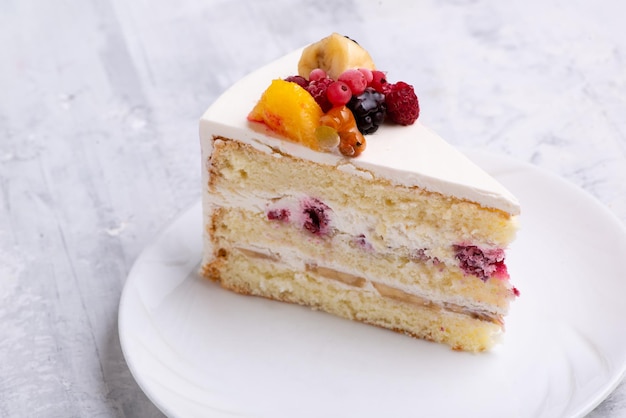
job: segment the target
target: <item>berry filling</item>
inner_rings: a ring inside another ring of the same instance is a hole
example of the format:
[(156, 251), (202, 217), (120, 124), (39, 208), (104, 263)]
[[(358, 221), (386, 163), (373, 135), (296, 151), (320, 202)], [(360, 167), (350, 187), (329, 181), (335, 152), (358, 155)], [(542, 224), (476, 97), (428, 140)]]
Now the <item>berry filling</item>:
[(369, 252), (373, 252), (374, 248), (372, 244), (368, 241), (364, 233), (352, 238), (352, 240), (353, 244), (359, 247), (363, 250)]
[(303, 228), (315, 235), (320, 235), (324, 234), (328, 231), (329, 219), (328, 215), (329, 207), (317, 199), (313, 198), (302, 202), (302, 212), (304, 216)]
[(410, 260), (414, 262), (423, 263), (431, 261), (433, 265), (438, 265), (442, 262), (436, 257), (433, 257), (428, 254), (428, 250), (425, 248), (421, 248), (416, 250), (410, 251), (408, 256)]
[(272, 204), (270, 208), (266, 211), (266, 216), (269, 221), (286, 223), (290, 223), (315, 235), (325, 235), (329, 233), (330, 229), (330, 214), (332, 211), (329, 207), (318, 199), (309, 197), (299, 200), (295, 200), (292, 198), (287, 198), (276, 204)]
[(283, 208), (279, 209), (274, 209), (267, 212), (267, 216), (268, 220), (285, 221), (285, 222), (289, 221), (290, 213), (289, 209)]
[(491, 277), (502, 279), (506, 279), (509, 277), (506, 266), (504, 262), (505, 254), (503, 249), (482, 249), (473, 245), (454, 245), (456, 259), (459, 260), (459, 266), (466, 274), (478, 276), (484, 283)]

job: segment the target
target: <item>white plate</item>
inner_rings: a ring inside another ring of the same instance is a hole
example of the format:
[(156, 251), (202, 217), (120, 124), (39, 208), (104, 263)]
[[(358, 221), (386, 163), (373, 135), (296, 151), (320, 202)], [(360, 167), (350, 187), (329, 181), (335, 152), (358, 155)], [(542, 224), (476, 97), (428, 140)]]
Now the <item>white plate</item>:
[(559, 178), (524, 163), (474, 152), (470, 156), (517, 195), (522, 204), (522, 228), (509, 254), (508, 265), (515, 285), (522, 291), (507, 318), (507, 330), (503, 343), (490, 353), (474, 354), (455, 352), (445, 346), (413, 339), (393, 332), (345, 320), (297, 306), (233, 294), (197, 276), (201, 252), (201, 207), (198, 203), (182, 215), (138, 258), (127, 280), (120, 304), (119, 329), (123, 351), (131, 372), (143, 390), (165, 414), (175, 417), (341, 417), (422, 416), (541, 417), (580, 416), (590, 411), (615, 388), (626, 370), (626, 334), (624, 330), (626, 282), (625, 278), (626, 230), (615, 217), (586, 193)]

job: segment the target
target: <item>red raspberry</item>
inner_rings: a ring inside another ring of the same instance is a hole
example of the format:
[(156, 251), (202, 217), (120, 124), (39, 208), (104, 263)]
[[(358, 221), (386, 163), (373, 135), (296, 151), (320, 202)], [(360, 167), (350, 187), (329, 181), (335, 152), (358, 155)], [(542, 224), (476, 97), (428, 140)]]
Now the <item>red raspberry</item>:
[(326, 91), (329, 85), (335, 81), (330, 78), (323, 78), (312, 82), (311, 80), (306, 89), (313, 97), (320, 106), (325, 114), (333, 107), (331, 102), (328, 100), (327, 96)]
[(418, 119), (420, 109), (418, 99), (412, 86), (404, 82), (401, 81), (389, 86), (385, 95), (385, 101), (387, 105), (387, 116), (392, 122), (403, 125), (411, 125)]

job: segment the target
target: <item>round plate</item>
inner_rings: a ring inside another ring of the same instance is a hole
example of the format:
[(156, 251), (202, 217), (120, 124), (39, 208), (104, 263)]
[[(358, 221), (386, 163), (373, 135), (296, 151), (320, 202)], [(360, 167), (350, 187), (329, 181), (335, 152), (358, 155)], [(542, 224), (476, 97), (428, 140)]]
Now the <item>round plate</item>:
[(202, 251), (202, 214), (199, 202), (178, 218), (139, 257), (129, 275), (120, 303), (119, 330), (123, 351), (133, 376), (152, 401), (169, 417), (267, 417), (426, 416), (539, 417), (580, 416), (590, 411), (616, 387), (626, 370), (626, 334), (622, 323), (626, 315), (624, 268), (626, 230), (616, 217), (582, 190), (557, 177), (532, 166), (506, 158), (473, 152), (470, 157), (517, 195), (522, 205), (521, 230), (509, 252), (508, 265), (514, 285), (521, 291), (506, 320), (507, 331), (502, 343), (489, 353), (473, 354), (453, 351), (446, 347), (301, 307), (228, 292), (197, 274)]

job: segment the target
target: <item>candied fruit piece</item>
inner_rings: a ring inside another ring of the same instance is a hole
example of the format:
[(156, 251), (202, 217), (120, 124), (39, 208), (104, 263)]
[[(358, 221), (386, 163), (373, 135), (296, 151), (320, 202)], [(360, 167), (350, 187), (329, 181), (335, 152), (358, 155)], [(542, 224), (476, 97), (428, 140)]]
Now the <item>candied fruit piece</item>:
[(366, 148), (366, 140), (359, 130), (352, 112), (345, 106), (331, 108), (320, 120), (321, 125), (330, 127), (336, 130), (339, 134), (340, 141), (339, 146), (339, 151), (346, 156), (356, 157)]
[(320, 124), (320, 119), (323, 114), (322, 110), (316, 101), (306, 90), (296, 83), (278, 79), (272, 81), (248, 116), (248, 120), (263, 123), (275, 132), (295, 142), (300, 143), (313, 149), (318, 149), (318, 142), (315, 135), (315, 130)]
[(340, 143), (340, 137), (338, 132), (333, 128), (329, 126), (321, 125), (316, 129), (316, 137), (318, 141), (320, 149), (324, 151), (329, 151), (337, 147)]

